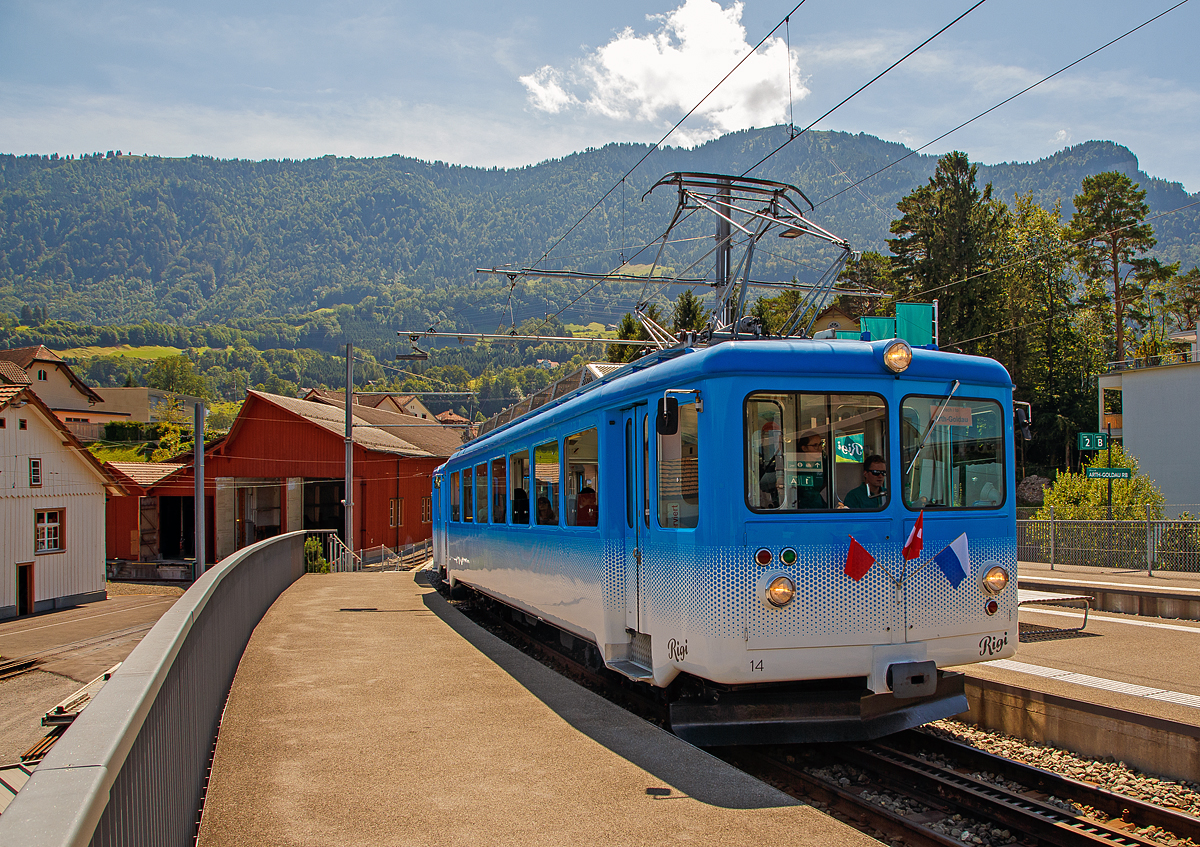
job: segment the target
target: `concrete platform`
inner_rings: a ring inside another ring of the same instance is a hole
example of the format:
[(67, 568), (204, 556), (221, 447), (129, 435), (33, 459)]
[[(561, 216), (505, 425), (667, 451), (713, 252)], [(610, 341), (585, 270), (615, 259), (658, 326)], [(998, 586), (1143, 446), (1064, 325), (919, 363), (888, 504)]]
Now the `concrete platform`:
[(1145, 569), (1124, 569), (1058, 566), (1052, 569), (1048, 564), (1019, 562), (1019, 583), (1021, 588), (1061, 593), (1086, 594), (1093, 598), (1092, 608), (1135, 615), (1192, 620), (1200, 620), (1200, 573), (1155, 570), (1150, 576)]
[(420, 578), (408, 573), (306, 575), (280, 597), (255, 631), (238, 670), (225, 712), (199, 838), (199, 845), (393, 845), (734, 844), (877, 845), (874, 840), (740, 772), (569, 681), (469, 622)]
[[(972, 708), (968, 720), (1027, 739), (1055, 744), (1090, 756), (1111, 755), (1147, 771), (1175, 778), (1200, 780), (1200, 682), (1195, 673), (1195, 656), (1200, 655), (1200, 623), (1187, 620), (1170, 620), (1092, 611), (1085, 631), (1060, 633), (1021, 641), (1014, 659), (958, 667), (968, 675), (967, 692)], [(1019, 611), (1020, 621), (1062, 629), (1082, 622), (1082, 610), (1024, 605)], [(1115, 575), (1083, 575), (1094, 581), (1111, 581)], [(1077, 583), (1081, 592), (1088, 582), (1084, 578)], [(1022, 572), (1021, 586), (1028, 584)], [(1188, 587), (1175, 584), (1174, 591)]]

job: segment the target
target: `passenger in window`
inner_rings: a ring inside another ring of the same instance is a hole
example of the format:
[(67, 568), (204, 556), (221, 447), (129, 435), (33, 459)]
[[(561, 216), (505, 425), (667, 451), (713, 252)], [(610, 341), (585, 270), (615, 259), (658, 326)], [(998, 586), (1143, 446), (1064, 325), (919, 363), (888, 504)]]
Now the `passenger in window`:
[(522, 488), (516, 488), (513, 493), (512, 519), (514, 524), (529, 524), (529, 500), (528, 493)]
[(580, 492), (577, 499), (576, 526), (596, 527), (598, 520), (598, 504), (596, 491), (589, 487), (585, 487)]
[(842, 506), (844, 508), (858, 510), (876, 509), (885, 505), (886, 489), (886, 462), (881, 455), (870, 455), (864, 463), (863, 484), (853, 489), (845, 496)]
[(803, 509), (818, 509), (825, 508), (826, 504), (824, 493), (825, 484), (824, 461), (824, 451), (825, 439), (816, 433), (801, 437), (798, 446), (798, 486), (795, 490), (795, 499), (794, 508)]
[(540, 525), (558, 525), (558, 516), (553, 509), (549, 499), (544, 496), (538, 498), (537, 503), (537, 523)]

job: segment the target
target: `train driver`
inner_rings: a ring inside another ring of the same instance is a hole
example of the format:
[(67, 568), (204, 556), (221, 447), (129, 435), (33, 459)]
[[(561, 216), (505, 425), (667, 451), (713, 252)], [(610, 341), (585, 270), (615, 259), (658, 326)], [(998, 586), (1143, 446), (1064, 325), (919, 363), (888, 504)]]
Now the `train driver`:
[(868, 457), (864, 463), (863, 477), (864, 481), (862, 485), (849, 491), (843, 501), (842, 508), (862, 510), (879, 508), (885, 505), (886, 490), (885, 486), (887, 473), (885, 460), (882, 456), (875, 454)]

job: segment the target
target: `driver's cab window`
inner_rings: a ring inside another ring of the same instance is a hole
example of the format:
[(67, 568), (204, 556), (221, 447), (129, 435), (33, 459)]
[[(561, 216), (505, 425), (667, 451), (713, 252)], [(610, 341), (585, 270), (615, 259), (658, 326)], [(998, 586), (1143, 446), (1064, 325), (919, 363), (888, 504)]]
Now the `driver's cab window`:
[(914, 510), (929, 508), (960, 509), (996, 509), (1005, 505), (1005, 423), (1000, 404), (987, 400), (909, 396), (903, 402), (901, 413), (902, 480), (905, 506)]
[(875, 395), (825, 394), (786, 392), (760, 392), (748, 396), (745, 406), (745, 500), (753, 511), (782, 512), (824, 511), (838, 509), (869, 510), (882, 508), (888, 504), (891, 473), (887, 458), (887, 410), (883, 399)]

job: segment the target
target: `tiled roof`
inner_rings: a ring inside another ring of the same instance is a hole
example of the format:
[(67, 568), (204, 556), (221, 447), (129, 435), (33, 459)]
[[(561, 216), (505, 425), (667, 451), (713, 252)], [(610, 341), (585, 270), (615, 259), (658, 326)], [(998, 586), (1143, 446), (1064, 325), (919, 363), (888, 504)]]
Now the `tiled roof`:
[[(432, 431), (445, 432), (436, 422), (424, 422), (412, 416), (355, 406), (352, 414), (354, 442), (370, 450), (414, 457), (448, 457), (459, 444), (447, 451), (433, 435)], [(280, 396), (252, 390), (249, 394), (293, 413), (339, 436), (344, 436), (345, 428), (344, 407)]]
[(0, 359), (0, 382), (15, 385), (30, 385), (31, 381), (25, 370), (20, 366), (14, 362), (6, 360)]
[(0, 350), (0, 360), (13, 362), (23, 369), (27, 369), (34, 361), (62, 362), (61, 358), (43, 345), (33, 346)]
[(5, 403), (13, 398), (21, 392), (24, 388), (24, 386), (16, 385), (0, 385), (0, 403)]
[(136, 462), (105, 462), (106, 466), (124, 475), (137, 484), (144, 487), (151, 486), (183, 467), (185, 465), (172, 463)]

